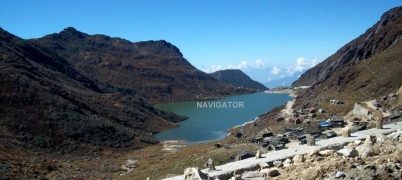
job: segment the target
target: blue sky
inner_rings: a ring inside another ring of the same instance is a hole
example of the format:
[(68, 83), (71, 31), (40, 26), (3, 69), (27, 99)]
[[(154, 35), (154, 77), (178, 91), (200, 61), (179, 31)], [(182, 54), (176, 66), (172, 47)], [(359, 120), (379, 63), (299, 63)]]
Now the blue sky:
[(89, 0), (85, 1), (67, 0), (50, 1), (2, 0), (0, 8), (0, 26), (10, 32), (24, 38), (34, 38), (60, 31), (66, 27), (72, 26), (81, 31), (91, 34), (103, 34), (120, 37), (133, 41), (165, 39), (180, 48), (185, 57), (196, 67), (205, 71), (210, 71), (227, 68), (241, 68), (253, 78), (264, 83), (288, 78), (293, 79), (306, 69), (323, 60), (343, 45), (359, 35), (376, 22), (384, 12), (393, 7), (402, 5), (402, 0), (327, 0), (323, 1), (277, 0), (266, 1), (256, 0), (230, 0), (176, 1), (162, 0), (158, 1), (144, 0), (131, 1), (127, 0)]

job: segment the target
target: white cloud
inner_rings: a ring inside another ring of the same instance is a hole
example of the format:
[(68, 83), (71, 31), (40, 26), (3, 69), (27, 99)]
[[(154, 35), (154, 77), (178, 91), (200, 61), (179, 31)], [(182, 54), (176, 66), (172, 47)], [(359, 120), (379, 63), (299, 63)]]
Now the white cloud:
[(278, 67), (274, 67), (276, 66), (272, 67), (271, 71), (269, 72), (274, 75), (275, 75), (279, 74), (282, 70)]
[(219, 65), (213, 65), (208, 67), (200, 68), (205, 72), (209, 73), (225, 69), (240, 69), (250, 76), (253, 79), (258, 81), (262, 83), (276, 82), (280, 81), (282, 85), (286, 82), (286, 85), (290, 85), (290, 83), (300, 77), (300, 75), (320, 62), (316, 58), (311, 59), (303, 57), (300, 57), (295, 60), (294, 64), (287, 67), (273, 66), (269, 66), (264, 60), (258, 59), (254, 61), (243, 61), (237, 64)]
[(205, 72), (210, 73), (220, 70), (229, 69), (239, 69), (245, 71), (245, 70), (254, 69), (261, 69), (266, 67), (266, 64), (264, 60), (258, 59), (254, 61), (243, 61), (237, 64), (232, 64), (224, 65), (218, 64), (220, 65), (212, 65), (208, 67), (204, 67), (200, 69)]

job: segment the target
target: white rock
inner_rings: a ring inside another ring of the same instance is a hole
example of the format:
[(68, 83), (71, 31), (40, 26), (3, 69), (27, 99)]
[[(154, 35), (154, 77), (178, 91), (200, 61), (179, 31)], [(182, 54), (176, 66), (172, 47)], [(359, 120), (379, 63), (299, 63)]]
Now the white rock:
[(241, 177), (241, 179), (247, 180), (248, 179), (257, 180), (261, 180), (259, 179), (264, 180), (265, 178), (265, 174), (259, 171), (247, 171), (249, 172), (244, 172)]
[(195, 167), (193, 167), (185, 169), (184, 174), (184, 179), (187, 180), (201, 180), (208, 179), (208, 176), (202, 172), (201, 171), (199, 168)]
[(292, 163), (292, 160), (290, 159), (286, 159), (283, 163), (284, 168), (285, 167), (289, 167)]
[(337, 171), (335, 175), (335, 179), (336, 178), (346, 177), (346, 174), (345, 173), (341, 171)]
[(273, 164), (274, 166), (279, 167), (282, 165), (282, 161), (274, 161)]
[(359, 155), (358, 151), (352, 148), (346, 148), (342, 149), (338, 151), (336, 151), (346, 157), (357, 157)]
[(319, 152), (320, 155), (325, 156), (329, 156), (333, 155), (335, 151), (333, 150), (323, 150)]
[(296, 163), (302, 163), (306, 160), (305, 159), (303, 155), (295, 155), (293, 158), (293, 162)]
[(256, 157), (255, 155), (256, 159), (262, 158), (260, 150), (257, 150)]
[(375, 143), (376, 137), (377, 136), (371, 135), (367, 135), (366, 140), (365, 138), (364, 144), (369, 145), (373, 145)]
[(378, 133), (376, 140), (378, 143), (382, 143), (386, 141), (386, 136), (381, 133), (379, 135)]
[(362, 140), (355, 140), (354, 143), (354, 145), (358, 146), (362, 144)]

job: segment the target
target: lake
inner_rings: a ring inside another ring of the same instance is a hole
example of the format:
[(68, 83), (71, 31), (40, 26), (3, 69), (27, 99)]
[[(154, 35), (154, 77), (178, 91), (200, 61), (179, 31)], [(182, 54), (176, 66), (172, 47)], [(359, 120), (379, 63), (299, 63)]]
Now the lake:
[(284, 104), (293, 98), (286, 94), (273, 94), (260, 92), (262, 93), (257, 93), (229, 96), (218, 100), (196, 101), (175, 102), (155, 105), (157, 108), (188, 117), (186, 120), (178, 123), (180, 127), (156, 134), (156, 138), (161, 141), (166, 140), (183, 140), (187, 143), (191, 144), (204, 142), (221, 139), (226, 136), (226, 131), (230, 128), (255, 119), (259, 115), (269, 111), (273, 108)]

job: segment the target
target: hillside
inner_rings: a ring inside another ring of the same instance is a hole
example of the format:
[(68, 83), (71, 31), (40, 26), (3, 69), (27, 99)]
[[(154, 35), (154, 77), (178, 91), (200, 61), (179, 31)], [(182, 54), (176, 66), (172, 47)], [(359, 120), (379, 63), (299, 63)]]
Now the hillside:
[(229, 83), (237, 87), (241, 87), (259, 90), (264, 90), (269, 89), (262, 84), (258, 82), (253, 80), (247, 75), (242, 71), (237, 69), (229, 69), (225, 70), (220, 70), (209, 74), (219, 80)]
[(216, 80), (207, 74), (193, 67), (183, 56), (179, 49), (171, 44), (163, 40), (155, 41), (131, 42), (123, 39), (110, 37), (103, 35), (89, 35), (70, 27), (58, 33), (48, 35), (41, 38), (29, 40), (34, 44), (54, 50), (59, 55), (75, 66), (79, 71), (102, 82), (118, 87), (132, 89), (138, 92), (147, 100), (154, 103), (196, 99), (215, 98), (230, 94), (241, 92), (241, 90), (221, 81)]
[(0, 28), (0, 110), (0, 118), (1, 142), (0, 147), (9, 146), (14, 147), (8, 142), (23, 142), (17, 144), (28, 147), (37, 147), (49, 149), (61, 149), (65, 152), (76, 148), (82, 144), (86, 144), (117, 147), (125, 146), (138, 147), (147, 144), (156, 142), (151, 133), (175, 127), (174, 123), (184, 119), (173, 114), (161, 111), (154, 108), (140, 97), (138, 93), (132, 90), (120, 88), (102, 83), (77, 71), (68, 61), (54, 53), (49, 49), (39, 47), (27, 41), (13, 35)]
[(401, 39), (402, 35), (402, 7), (398, 7), (386, 12), (377, 23), (360, 36), (344, 46), (334, 54), (321, 63), (307, 71), (297, 80), (293, 84), (293, 86), (309, 85), (313, 87), (301, 94), (299, 103), (308, 104), (328, 104), (329, 99), (338, 99), (346, 103), (344, 108), (350, 108), (356, 102), (379, 97), (391, 92), (395, 92), (402, 84), (402, 43)]

